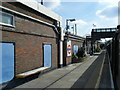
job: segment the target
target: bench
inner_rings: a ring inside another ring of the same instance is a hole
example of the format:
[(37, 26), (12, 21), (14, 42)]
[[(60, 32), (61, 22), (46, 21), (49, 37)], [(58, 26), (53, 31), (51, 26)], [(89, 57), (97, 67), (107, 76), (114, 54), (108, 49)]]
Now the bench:
[(51, 67), (43, 67), (39, 68), (29, 71), (16, 75), (17, 78), (24, 78), (31, 75), (38, 73), (50, 68)]

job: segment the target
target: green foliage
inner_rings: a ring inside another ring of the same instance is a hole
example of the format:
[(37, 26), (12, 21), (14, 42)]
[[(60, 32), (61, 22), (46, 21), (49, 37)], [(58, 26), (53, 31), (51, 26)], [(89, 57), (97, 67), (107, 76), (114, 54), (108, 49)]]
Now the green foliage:
[(72, 58), (74, 59), (78, 59), (78, 56), (77, 55), (73, 55)]
[(73, 55), (72, 58), (72, 62), (75, 63), (77, 62), (78, 58), (78, 56), (77, 55)]
[(82, 47), (78, 49), (78, 53), (76, 55), (79, 57), (84, 57), (85, 55), (85, 49), (86, 48)]

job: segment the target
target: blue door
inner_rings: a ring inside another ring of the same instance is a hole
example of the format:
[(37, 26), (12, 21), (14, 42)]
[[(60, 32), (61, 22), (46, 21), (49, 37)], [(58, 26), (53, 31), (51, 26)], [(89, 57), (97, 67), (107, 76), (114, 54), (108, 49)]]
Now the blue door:
[(45, 44), (44, 47), (44, 67), (51, 67), (51, 65), (52, 59), (51, 61), (52, 57), (52, 53), (51, 46), (50, 44)]
[(76, 55), (78, 51), (78, 45), (74, 45), (73, 47), (74, 55)]
[(12, 80), (14, 76), (14, 47), (13, 43), (0, 43), (0, 48), (1, 54), (0, 55), (3, 57), (1, 58), (0, 59), (1, 64), (2, 62), (2, 67), (1, 71), (2, 75), (1, 73), (2, 77), (2, 81), (1, 79), (0, 83), (2, 83)]

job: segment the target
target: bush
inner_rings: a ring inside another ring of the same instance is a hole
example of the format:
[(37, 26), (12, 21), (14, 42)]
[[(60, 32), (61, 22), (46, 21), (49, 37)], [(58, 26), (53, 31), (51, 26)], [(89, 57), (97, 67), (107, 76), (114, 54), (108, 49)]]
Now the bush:
[(72, 58), (72, 62), (75, 63), (77, 62), (78, 58), (78, 56), (77, 55), (73, 55)]
[(95, 51), (98, 52), (102, 51), (101, 50), (100, 46), (99, 48), (98, 46)]
[(77, 55), (73, 55), (72, 59), (73, 58), (74, 59), (78, 59), (78, 56)]
[(85, 55), (85, 48), (84, 47), (80, 47), (82, 48), (78, 49), (78, 53), (76, 55), (79, 57), (84, 57)]

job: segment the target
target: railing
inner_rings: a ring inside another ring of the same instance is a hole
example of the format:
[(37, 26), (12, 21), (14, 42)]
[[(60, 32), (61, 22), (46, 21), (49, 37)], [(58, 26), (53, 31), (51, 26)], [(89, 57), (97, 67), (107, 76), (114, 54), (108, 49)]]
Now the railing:
[(115, 28), (101, 28), (97, 29), (92, 29), (93, 34), (95, 32), (116, 32), (117, 29)]

